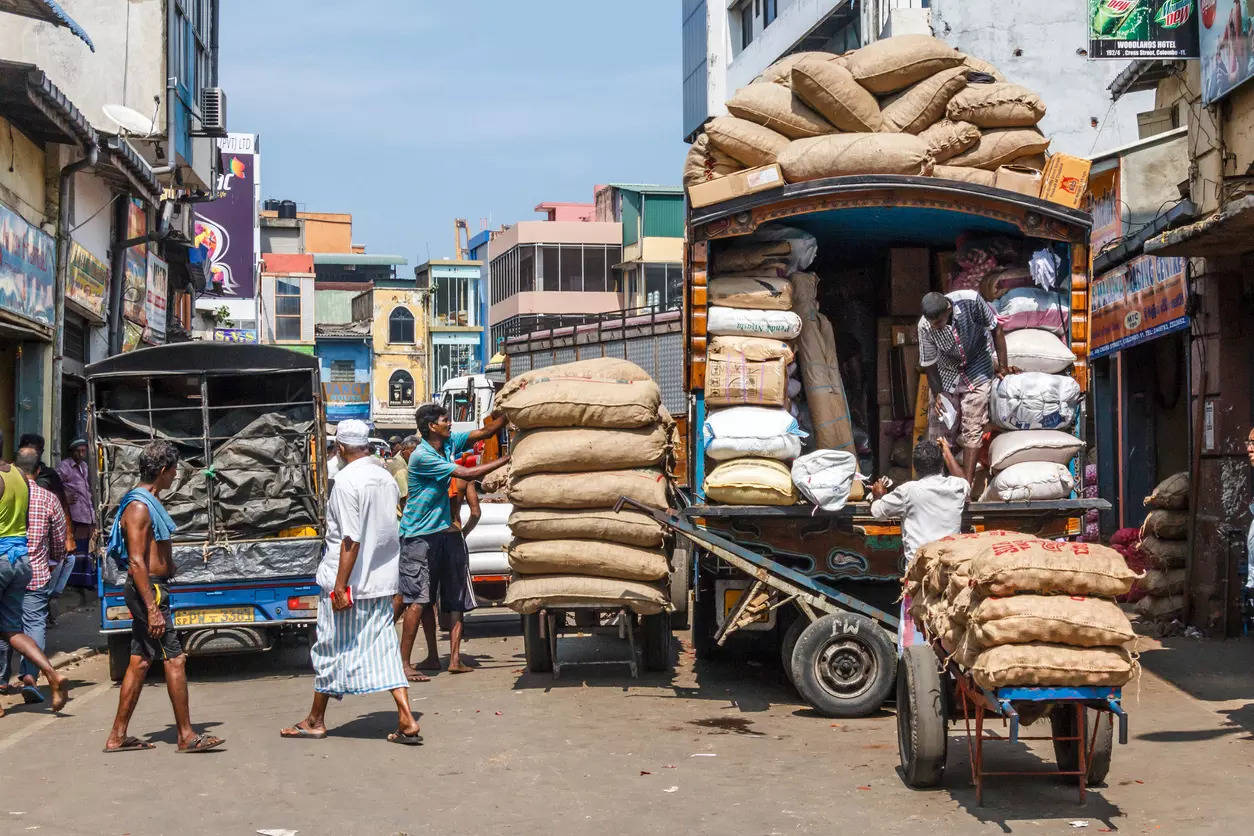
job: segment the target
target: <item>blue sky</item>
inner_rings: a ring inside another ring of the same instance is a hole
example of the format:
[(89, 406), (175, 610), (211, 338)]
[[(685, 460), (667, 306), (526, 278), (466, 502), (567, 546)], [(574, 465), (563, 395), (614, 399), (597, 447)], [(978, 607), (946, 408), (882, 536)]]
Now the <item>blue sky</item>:
[(219, 81), (227, 92), (229, 130), (261, 134), (263, 197), (295, 200), (304, 210), (352, 212), (354, 242), (367, 245), (367, 252), (400, 254), (417, 263), (453, 255), (453, 218), (467, 217), (473, 235), (487, 217), (493, 226), (536, 218), (533, 207), (543, 201), (591, 201), (593, 184), (617, 181), (678, 183), (686, 147), (681, 140), (680, 7), (674, 0), (614, 4), (600, 0), (544, 0), (540, 3), (409, 0), (360, 0), (350, 3), (316, 0), (222, 0)]

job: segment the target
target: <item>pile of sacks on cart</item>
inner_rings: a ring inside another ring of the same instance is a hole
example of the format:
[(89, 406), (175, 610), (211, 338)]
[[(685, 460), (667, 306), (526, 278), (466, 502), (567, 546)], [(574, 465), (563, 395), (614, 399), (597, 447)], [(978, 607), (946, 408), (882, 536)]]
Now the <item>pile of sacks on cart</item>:
[(1145, 573), (1123, 599), (1139, 617), (1142, 633), (1165, 634), (1181, 626), (1179, 620), (1185, 611), (1187, 587), (1187, 563), (1189, 552), (1190, 495), (1188, 474), (1183, 472), (1172, 475), (1158, 484), (1143, 503), (1149, 510), (1142, 527), (1121, 529), (1111, 537), (1111, 546), (1122, 555), (1132, 570)]

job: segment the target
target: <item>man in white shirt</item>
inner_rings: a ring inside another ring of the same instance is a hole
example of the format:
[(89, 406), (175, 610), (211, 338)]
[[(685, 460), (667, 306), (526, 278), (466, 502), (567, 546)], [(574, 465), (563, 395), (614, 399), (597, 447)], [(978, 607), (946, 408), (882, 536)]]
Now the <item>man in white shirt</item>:
[[(903, 484), (890, 491), (886, 480), (882, 479), (872, 485), (871, 515), (877, 519), (901, 519), (903, 551), (907, 571), (920, 546), (961, 532), (963, 514), (969, 496), (970, 486), (945, 440), (938, 441), (920, 441), (914, 449), (913, 466), (917, 479)], [(899, 651), (906, 646), (925, 643), (915, 630), (912, 619), (909, 615), (910, 598), (902, 597), (898, 641)]]
[(361, 420), (342, 421), (337, 428), (337, 452), (343, 463), (336, 476), (328, 502), (325, 551), (315, 577), (321, 590), (317, 617), (316, 640), (310, 653), (315, 672), (313, 705), (306, 719), (280, 732), (284, 738), (326, 738), (325, 713), (330, 698), (390, 690), (398, 710), (398, 730), (388, 735), (387, 741), (409, 745), (422, 743), (419, 726), (410, 709), (407, 684), (401, 662), (393, 618), (393, 599), (399, 588), (399, 534), (396, 514), (398, 491), (394, 477), (371, 461), (368, 425)]

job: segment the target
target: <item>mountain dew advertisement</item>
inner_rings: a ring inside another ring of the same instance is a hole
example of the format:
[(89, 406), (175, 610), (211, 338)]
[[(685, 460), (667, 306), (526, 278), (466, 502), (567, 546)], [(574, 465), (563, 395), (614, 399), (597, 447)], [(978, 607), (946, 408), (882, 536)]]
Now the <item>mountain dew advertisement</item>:
[(1090, 46), (1089, 55), (1094, 58), (1132, 60), (1157, 58), (1170, 59), (1199, 58), (1199, 37), (1197, 0), (1089, 0)]

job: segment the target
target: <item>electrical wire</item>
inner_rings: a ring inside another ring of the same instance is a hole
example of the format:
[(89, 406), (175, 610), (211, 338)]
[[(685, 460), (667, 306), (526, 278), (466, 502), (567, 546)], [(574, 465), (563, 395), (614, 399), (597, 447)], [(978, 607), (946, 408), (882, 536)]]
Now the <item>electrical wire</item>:
[(77, 231), (91, 221), (107, 208), (113, 205), (119, 198), (125, 195), (119, 191), (116, 195), (80, 223), (72, 227), (68, 232), (72, 233)]

